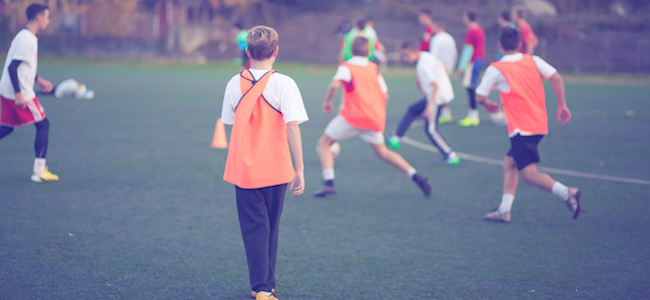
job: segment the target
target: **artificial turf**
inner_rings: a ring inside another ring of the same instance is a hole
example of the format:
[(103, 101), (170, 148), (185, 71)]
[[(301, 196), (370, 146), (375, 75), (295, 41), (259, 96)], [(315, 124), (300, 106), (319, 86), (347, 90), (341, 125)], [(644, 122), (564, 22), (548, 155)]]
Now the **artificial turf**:
[[(40, 98), (51, 122), (48, 164), (61, 182), (36, 184), (29, 181), (32, 166), (34, 126), (19, 128), (0, 143), (0, 299), (247, 299), (250, 287), (234, 202), (234, 187), (221, 179), (227, 151), (208, 148), (226, 83), (238, 70), (226, 64), (197, 65), (105, 62), (47, 59), (39, 63), (39, 75), (54, 82), (73, 77), (95, 90), (95, 100)], [(553, 175), (557, 180), (583, 189), (585, 214), (573, 221), (564, 204), (554, 196), (520, 184), (510, 225), (484, 222), (483, 215), (499, 204), (501, 191), (501, 167), (465, 161), (458, 166), (433, 165), (438, 155), (405, 145), (397, 151), (432, 180), (433, 197), (426, 199), (409, 179), (373, 157), (369, 147), (356, 138), (342, 143), (342, 152), (336, 163), (338, 197), (315, 199), (309, 194), (320, 186), (320, 169), (314, 146), (331, 117), (320, 112), (322, 97), (335, 68), (279, 64), (276, 69), (294, 78), (300, 88), (311, 120), (302, 125), (307, 185), (305, 196), (287, 197), (282, 218), (277, 273), (277, 296), (282, 299), (641, 299), (650, 296), (650, 186)], [(541, 142), (542, 166), (650, 180), (650, 89), (647, 78), (634, 78), (635, 85), (585, 80), (580, 76), (567, 76), (567, 97), (574, 119), (564, 128), (555, 121), (555, 99), (551, 85), (546, 86), (551, 133)], [(502, 158), (509, 146), (505, 128), (492, 126), (482, 110), (483, 123), (477, 129), (443, 125), (440, 129), (457, 151), (497, 159)], [(387, 131), (393, 129), (407, 105), (419, 97), (409, 69), (395, 69), (385, 74), (390, 92)], [(456, 79), (452, 109), (456, 120), (465, 115), (466, 96)], [(408, 132), (412, 138), (425, 142), (421, 126)]]

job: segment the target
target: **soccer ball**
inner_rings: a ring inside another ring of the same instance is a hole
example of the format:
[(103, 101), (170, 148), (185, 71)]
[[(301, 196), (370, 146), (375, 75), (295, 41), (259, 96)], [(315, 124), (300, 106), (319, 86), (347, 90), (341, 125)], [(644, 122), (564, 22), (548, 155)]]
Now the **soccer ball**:
[(500, 126), (507, 126), (507, 120), (505, 115), (502, 110), (497, 111), (499, 112), (494, 113), (490, 113), (489, 116), (491, 120), (495, 125)]
[[(335, 142), (330, 148), (331, 151), (334, 157), (335, 158), (337, 158), (339, 156), (341, 149), (339, 142)], [(317, 145), (316, 148), (316, 152), (319, 153), (319, 149)]]

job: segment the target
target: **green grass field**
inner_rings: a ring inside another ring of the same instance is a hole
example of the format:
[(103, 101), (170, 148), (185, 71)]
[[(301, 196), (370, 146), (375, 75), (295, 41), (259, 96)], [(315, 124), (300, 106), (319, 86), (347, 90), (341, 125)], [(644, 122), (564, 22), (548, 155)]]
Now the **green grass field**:
[[(0, 299), (248, 299), (249, 286), (245, 256), (238, 225), (233, 186), (221, 179), (227, 151), (209, 148), (226, 81), (237, 71), (227, 64), (189, 65), (178, 63), (119, 63), (45, 59), (39, 64), (39, 74), (55, 82), (74, 76), (97, 92), (94, 101), (40, 97), (51, 123), (48, 165), (62, 180), (57, 183), (36, 184), (29, 181), (33, 160), (34, 126), (21, 127), (0, 142)], [(320, 112), (322, 97), (335, 69), (302, 65), (277, 65), (278, 70), (294, 78), (301, 89), (311, 120), (302, 125), (307, 185), (305, 196), (287, 197), (282, 219), (277, 274), (279, 299), (648, 299), (650, 292), (650, 186), (557, 175), (556, 179), (584, 190), (583, 206), (587, 211), (577, 221), (572, 219), (564, 204), (554, 196), (520, 184), (510, 225), (484, 222), (483, 215), (499, 205), (501, 193), (501, 167), (463, 160), (458, 167), (434, 165), (439, 155), (406, 145), (398, 151), (433, 182), (433, 197), (426, 199), (409, 179), (373, 157), (368, 146), (358, 139), (344, 141), (336, 169), (339, 196), (325, 199), (312, 198), (311, 192), (319, 187), (321, 173), (314, 146), (331, 117)], [(650, 79), (646, 77), (567, 76), (567, 97), (574, 119), (564, 128), (555, 121), (556, 100), (550, 85), (546, 85), (551, 134), (541, 143), (542, 166), (606, 175), (650, 180)], [(483, 123), (477, 129), (445, 125), (441, 129), (456, 151), (500, 160), (509, 147), (506, 128), (492, 126), (482, 109)], [(392, 131), (407, 105), (419, 97), (409, 69), (395, 69), (386, 74), (391, 97), (387, 128)], [(465, 115), (467, 94), (455, 83), (457, 96), (451, 107), (456, 119)], [(421, 126), (408, 132), (411, 138), (425, 142)]]

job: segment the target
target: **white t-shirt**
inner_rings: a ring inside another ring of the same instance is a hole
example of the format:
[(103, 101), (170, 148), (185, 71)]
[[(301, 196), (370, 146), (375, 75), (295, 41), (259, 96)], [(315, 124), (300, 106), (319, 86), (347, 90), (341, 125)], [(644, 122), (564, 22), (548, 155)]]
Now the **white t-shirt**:
[(433, 88), (432, 84), (435, 82), (439, 86), (437, 95), (433, 103), (439, 105), (449, 103), (455, 97), (451, 83), (445, 67), (439, 59), (438, 59), (432, 54), (428, 52), (422, 52), (416, 66), (416, 71), (421, 90), (426, 94), (428, 100), (430, 100), (433, 92)]
[[(293, 79), (283, 74), (275, 73), (270, 77), (262, 95), (271, 106), (282, 113), (285, 123), (295, 121), (299, 124), (308, 120), (308, 116), (298, 87)], [(240, 74), (237, 74), (228, 82), (225, 90), (222, 109), (221, 119), (224, 124), (233, 125), (235, 118), (235, 109), (242, 97), (240, 82)], [(262, 70), (250, 69), (255, 80), (258, 80), (270, 70)]]
[[(333, 80), (340, 80), (348, 83), (352, 80), (352, 76), (351, 72), (348, 67), (341, 64), (338, 68)], [(358, 66), (366, 66), (370, 63), (366, 57), (355, 56), (346, 61), (349, 63)], [(387, 93), (387, 86), (383, 76), (379, 73), (378, 78), (382, 93)]]
[(435, 34), (432, 38), (430, 42), (430, 47), (429, 51), (437, 57), (447, 68), (448, 74), (452, 73), (455, 67), (457, 61), (458, 55), (455, 40), (449, 33), (445, 32), (440, 32)]
[(35, 98), (34, 86), (36, 75), (37, 65), (38, 39), (29, 29), (23, 29), (14, 38), (8, 51), (2, 75), (0, 79), (0, 95), (7, 99), (15, 99), (15, 92), (9, 75), (8, 68), (13, 60), (18, 60), (22, 61), (17, 70), (20, 89), (24, 99), (29, 100)]
[[(489, 66), (484, 74), (480, 84), (476, 90), (476, 94), (487, 97), (494, 88), (505, 93), (510, 93), (510, 86), (505, 78), (497, 68), (493, 66)], [(557, 71), (556, 69), (541, 58), (534, 55), (532, 57), (537, 66), (538, 69), (542, 76), (547, 79), (554, 75)], [(510, 62), (516, 62), (521, 60), (525, 56), (521, 53), (507, 55), (502, 57), (499, 61)]]

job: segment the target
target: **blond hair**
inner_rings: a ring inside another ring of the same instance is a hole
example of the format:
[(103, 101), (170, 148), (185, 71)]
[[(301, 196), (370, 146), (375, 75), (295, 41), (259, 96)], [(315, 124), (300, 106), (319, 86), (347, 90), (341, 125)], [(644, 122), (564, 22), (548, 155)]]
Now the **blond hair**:
[(369, 56), (369, 40), (365, 37), (360, 35), (360, 36), (355, 37), (352, 43), (351, 52), (353, 56), (361, 56), (365, 57)]
[(255, 26), (249, 30), (246, 40), (247, 45), (247, 49), (250, 55), (253, 60), (265, 60), (271, 58), (274, 52), (278, 45), (279, 37), (277, 33), (273, 28), (265, 26)]

